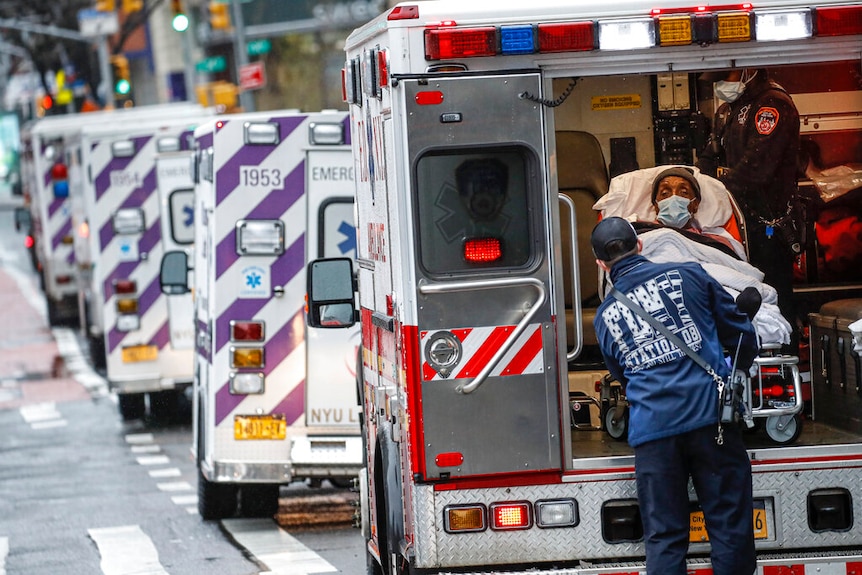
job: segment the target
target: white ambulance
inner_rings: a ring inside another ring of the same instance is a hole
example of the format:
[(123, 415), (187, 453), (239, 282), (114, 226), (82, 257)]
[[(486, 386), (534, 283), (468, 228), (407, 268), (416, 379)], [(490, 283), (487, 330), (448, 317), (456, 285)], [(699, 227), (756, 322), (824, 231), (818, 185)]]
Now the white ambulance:
[[(629, 574), (646, 572), (631, 449), (610, 437), (602, 422), (611, 413), (590, 315), (599, 302), (598, 276), (588, 240), (598, 215), (591, 207), (607, 192), (611, 176), (665, 164), (692, 164), (708, 133), (713, 104), (712, 73), (736, 67), (766, 69), (798, 102), (803, 138), (821, 149), (821, 167), (858, 164), (862, 158), (860, 55), (862, 51), (862, 4), (837, 1), (766, 0), (758, 3), (612, 2), (545, 0), (519, 2), (438, 0), (401, 3), (352, 33), (345, 43), (344, 94), (349, 105), (357, 174), (358, 284), (363, 366), (361, 371), (367, 478), (360, 486), (369, 573)], [(758, 573), (856, 573), (862, 561), (862, 484), (859, 480), (862, 434), (836, 428), (829, 412), (780, 422), (788, 443), (780, 447), (761, 431), (748, 438), (753, 466)], [(318, 327), (353, 326), (353, 272), (350, 260), (313, 261), (309, 267), (309, 322)], [(799, 307), (811, 312), (824, 300), (860, 295), (859, 270), (828, 283), (808, 275), (796, 287)], [(708, 534), (692, 490), (689, 573), (710, 574)], [(580, 423), (576, 412), (590, 405), (591, 398), (602, 413)], [(761, 389), (761, 395), (795, 393), (777, 385)]]
[[(173, 417), (184, 390), (191, 387), (192, 361), (191, 350), (174, 347), (166, 298), (159, 287), (159, 269), (164, 248), (157, 177), (156, 156), (163, 152), (189, 146), (193, 129), (214, 112), (208, 109), (199, 109), (194, 113), (152, 121), (140, 121), (120, 126), (87, 126), (80, 133), (80, 147), (86, 179), (83, 189), (85, 225), (90, 231), (86, 248), (90, 264), (82, 267), (81, 296), (86, 312), (86, 331), (94, 358), (101, 358), (109, 384), (118, 394), (119, 411), (125, 421), (146, 415), (148, 399), (151, 416)], [(189, 236), (192, 222), (180, 218), (177, 223), (188, 228), (178, 233)]]
[[(194, 285), (196, 335), (194, 410), (194, 446), (199, 467), (198, 500), (200, 515), (208, 519), (242, 515), (272, 515), (277, 510), (279, 486), (300, 479), (347, 485), (363, 465), (355, 377), (359, 330), (336, 332), (306, 328), (304, 314), (305, 266), (308, 259), (324, 256), (355, 256), (353, 163), (346, 112), (301, 113), (289, 110), (216, 117), (195, 130), (197, 161), (195, 203)], [(183, 293), (189, 266), (186, 252), (167, 253), (162, 272), (163, 290)]]
[(46, 299), (49, 324), (67, 323), (78, 324), (79, 314), (77, 268), (80, 264), (74, 243), (80, 232), (73, 225), (73, 214), (80, 197), (76, 190), (81, 185), (80, 154), (72, 150), (71, 141), (84, 127), (128, 122), (148, 117), (163, 117), (187, 113), (201, 106), (182, 103), (121, 110), (45, 117), (35, 122), (22, 133), (27, 150), (24, 174), (28, 179), (23, 183), (29, 195), (36, 262)]

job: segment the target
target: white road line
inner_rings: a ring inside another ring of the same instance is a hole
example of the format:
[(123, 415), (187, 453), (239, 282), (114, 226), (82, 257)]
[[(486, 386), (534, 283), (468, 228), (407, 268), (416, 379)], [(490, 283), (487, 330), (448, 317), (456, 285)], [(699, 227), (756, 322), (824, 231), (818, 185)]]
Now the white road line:
[(152, 478), (157, 479), (173, 477), (177, 477), (181, 476), (181, 472), (179, 468), (166, 468), (164, 469), (153, 470), (149, 471), (149, 476)]
[(20, 407), (19, 412), (27, 423), (31, 423), (61, 418), (61, 414), (57, 411), (55, 402), (44, 402)]
[(174, 504), (182, 506), (189, 505), (196, 505), (198, 500), (197, 495), (178, 495), (176, 496), (172, 496), (171, 499)]
[(162, 491), (168, 492), (189, 491), (193, 489), (189, 483), (185, 481), (180, 481), (176, 482), (157, 483), (157, 488)]
[(101, 570), (104, 575), (169, 575), (159, 561), (158, 553), (151, 539), (136, 525), (120, 527), (89, 529), (88, 533), (98, 547), (101, 557)]
[(125, 437), (125, 441), (129, 444), (146, 444), (153, 443), (154, 439), (153, 434), (149, 433), (143, 433), (139, 434), (127, 434)]
[(8, 537), (0, 537), (0, 575), (6, 575), (6, 567), (5, 569), (6, 557), (8, 556), (9, 548)]
[(161, 465), (168, 465), (170, 461), (169, 457), (165, 455), (153, 455), (149, 456), (141, 456), (136, 458), (137, 462), (142, 466)]
[(150, 445), (134, 445), (131, 447), (131, 451), (133, 454), (152, 453), (159, 453), (161, 450), (161, 446), (154, 444)]
[(64, 427), (68, 425), (68, 421), (64, 419), (57, 419), (53, 420), (39, 422), (35, 422), (31, 424), (31, 428), (34, 430), (52, 429), (53, 428)]
[(224, 527), (237, 543), (246, 549), (268, 568), (274, 575), (307, 575), (313, 573), (324, 573), (337, 572), (336, 568), (275, 524), (271, 519), (232, 519), (221, 521)]

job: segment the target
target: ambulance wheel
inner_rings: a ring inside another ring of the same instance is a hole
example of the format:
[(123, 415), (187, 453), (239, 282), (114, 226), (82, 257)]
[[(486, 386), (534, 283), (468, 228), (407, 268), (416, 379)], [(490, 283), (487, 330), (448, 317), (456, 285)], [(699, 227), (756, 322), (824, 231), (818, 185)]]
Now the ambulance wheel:
[(198, 475), (198, 511), (203, 520), (218, 520), (232, 517), (236, 514), (238, 485), (232, 484), (215, 483), (207, 480), (199, 468)]
[(175, 389), (149, 393), (150, 413), (150, 417), (154, 420), (162, 422), (172, 422), (178, 420), (179, 392)]
[(129, 421), (142, 418), (145, 414), (145, 398), (144, 394), (138, 393), (133, 394), (118, 394), (118, 407), (123, 421)]
[(250, 485), (243, 485), (239, 490), (240, 517), (272, 517), (278, 512), (279, 502), (279, 484), (272, 485), (268, 484), (261, 485), (254, 484)]
[(614, 439), (620, 441), (625, 440), (627, 436), (628, 418), (628, 410), (626, 409), (618, 420), (614, 420), (615, 416), (617, 403), (612, 401), (609, 405), (605, 415), (605, 427), (608, 434)]
[(106, 369), (106, 358), (105, 341), (103, 337), (95, 336), (89, 336), (88, 339), (90, 358), (92, 362), (94, 369), (101, 370)]
[(782, 416), (771, 416), (766, 418), (765, 426), (766, 432), (770, 439), (774, 442), (782, 445), (792, 443), (800, 436), (802, 429), (802, 418), (800, 414), (796, 414), (791, 418), (780, 428)]

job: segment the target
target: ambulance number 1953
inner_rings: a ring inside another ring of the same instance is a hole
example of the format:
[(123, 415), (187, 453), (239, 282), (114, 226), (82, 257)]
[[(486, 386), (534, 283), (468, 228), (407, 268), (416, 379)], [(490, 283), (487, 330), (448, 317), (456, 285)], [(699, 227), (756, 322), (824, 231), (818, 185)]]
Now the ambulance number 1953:
[(283, 184), (283, 178), (281, 170), (277, 168), (264, 168), (257, 166), (240, 166), (240, 185), (246, 189), (261, 190), (270, 190), (280, 188)]

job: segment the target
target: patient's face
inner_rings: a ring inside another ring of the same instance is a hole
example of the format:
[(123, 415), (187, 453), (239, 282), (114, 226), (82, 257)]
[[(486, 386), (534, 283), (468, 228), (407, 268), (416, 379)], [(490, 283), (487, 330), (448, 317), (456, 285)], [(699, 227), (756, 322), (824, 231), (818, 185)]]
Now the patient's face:
[(693, 214), (697, 211), (699, 203), (695, 193), (690, 184), (686, 179), (678, 176), (667, 176), (660, 181), (658, 187), (655, 200), (653, 204), (658, 211), (657, 203), (674, 195), (690, 200), (689, 207), (689, 212)]

